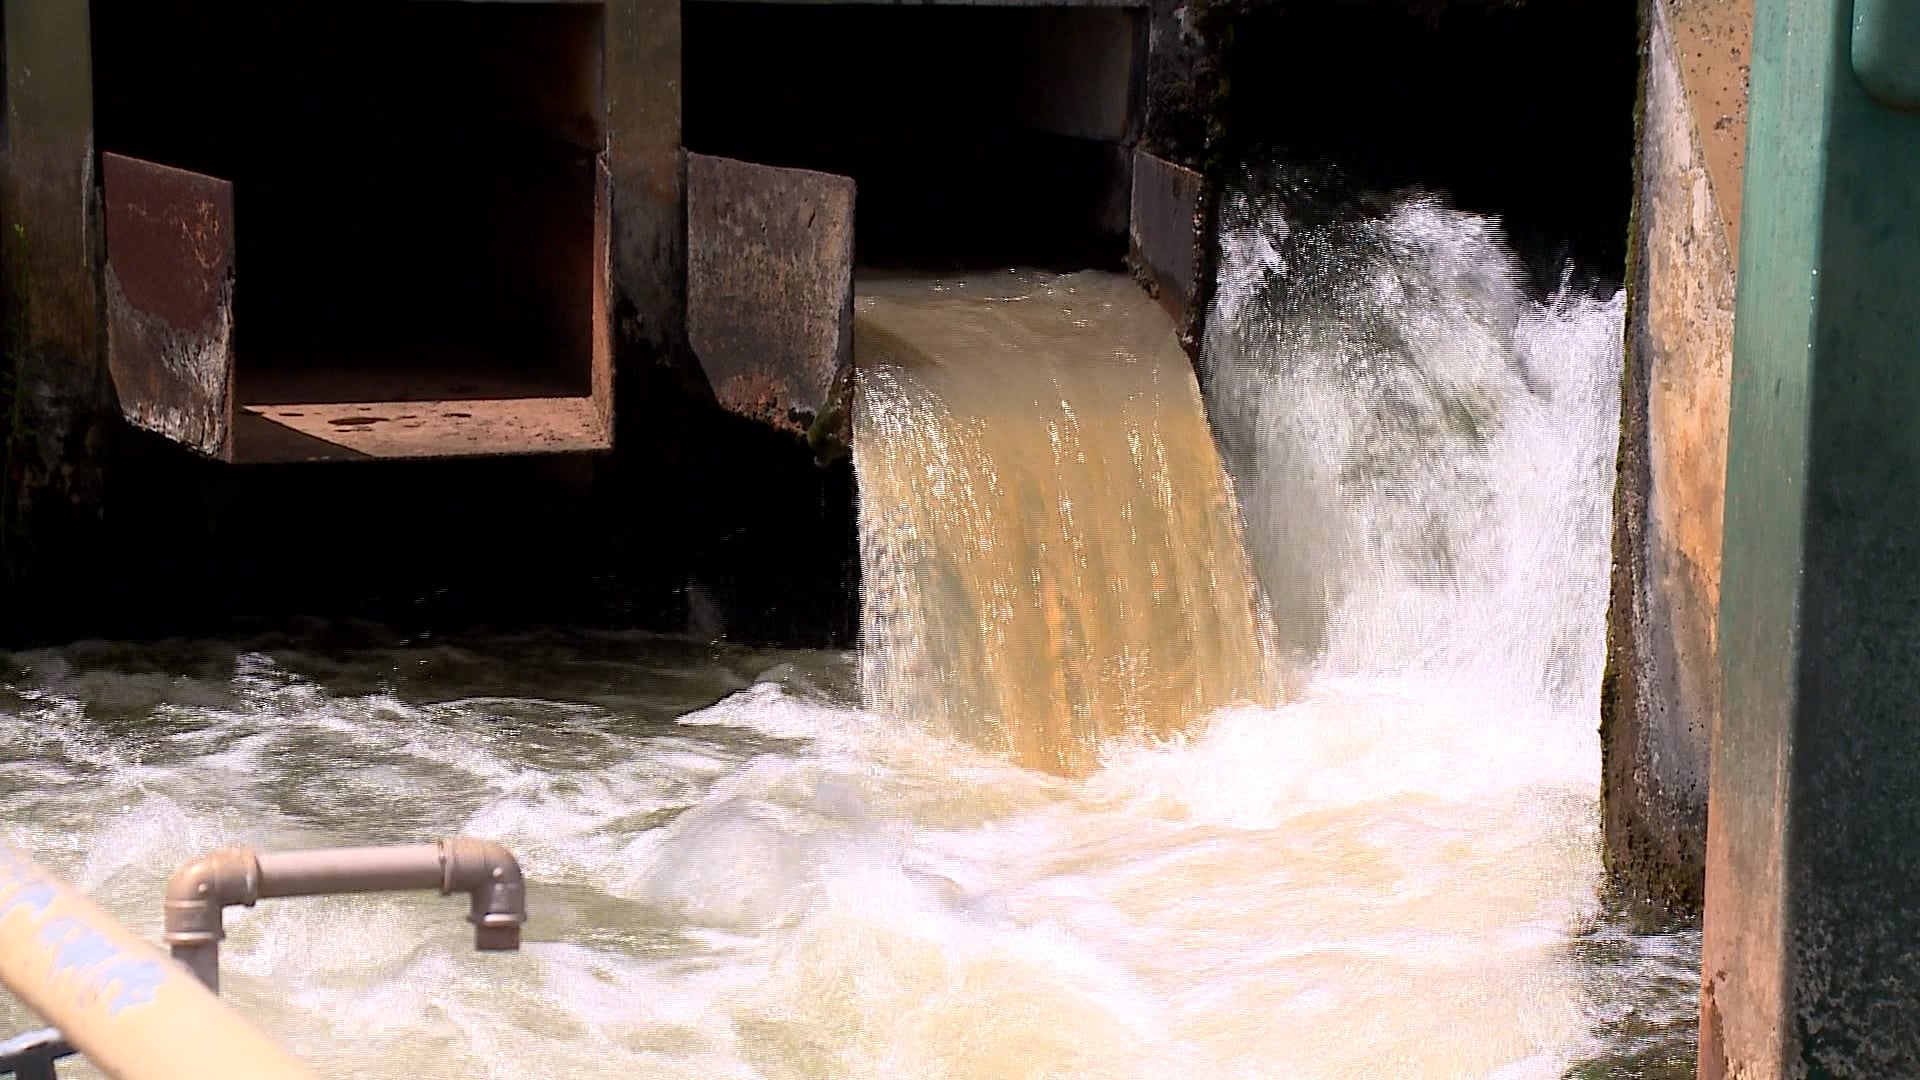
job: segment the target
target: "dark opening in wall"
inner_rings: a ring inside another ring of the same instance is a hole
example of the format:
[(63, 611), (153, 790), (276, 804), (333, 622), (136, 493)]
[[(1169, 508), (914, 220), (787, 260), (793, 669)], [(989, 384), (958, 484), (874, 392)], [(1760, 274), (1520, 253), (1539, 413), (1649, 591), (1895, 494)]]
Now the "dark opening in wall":
[[(233, 278), (231, 364), (237, 459), (453, 455), (604, 446), (606, 359), (598, 347), (602, 282), (596, 251), (604, 200), (599, 159), (606, 123), (601, 87), (603, 5), (463, 2), (92, 0), (97, 142), (104, 153), (190, 171), (203, 191), (231, 184)], [(127, 270), (114, 233), (116, 192), (108, 190), (108, 260)], [(358, 413), (355, 403), (430, 403), (440, 407)]]
[(770, 4), (695, 0), (684, 6), (684, 139), (694, 152), (852, 176), (857, 184), (856, 256), (863, 264), (936, 268), (1025, 264), (1069, 268), (1119, 265), (1125, 254), (1130, 146), (1136, 131), (1145, 56), (1144, 8)]
[(1522, 0), (1518, 3), (1460, 0), (1425, 5), (1433, 14), (1413, 14), (1406, 0), (1351, 0), (1255, 8), (1237, 13), (1224, 57), (1231, 156), (1243, 160), (1331, 161), (1362, 187), (1380, 191), (1409, 185), (1443, 193), (1460, 209), (1501, 215), (1519, 254), (1543, 284), (1555, 283), (1568, 259), (1584, 274), (1615, 282), (1622, 278), (1632, 186), (1634, 112), (1639, 72), (1637, 5), (1629, 0)]

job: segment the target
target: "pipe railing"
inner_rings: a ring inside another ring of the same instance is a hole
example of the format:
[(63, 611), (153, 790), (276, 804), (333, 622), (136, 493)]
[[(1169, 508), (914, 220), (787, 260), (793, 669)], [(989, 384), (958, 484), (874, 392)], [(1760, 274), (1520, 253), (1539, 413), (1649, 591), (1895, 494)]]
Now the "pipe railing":
[(67, 887), (20, 852), (0, 845), (0, 983), (52, 1024), (72, 1047), (116, 1080), (188, 1080), (213, 1074), (257, 1080), (314, 1080), (314, 1074), (223, 1002), (186, 969), (122, 927), (95, 904)]
[(252, 1080), (312, 1080), (313, 1074), (217, 998), (218, 970), (225, 908), (268, 898), (427, 889), (467, 894), (477, 950), (516, 950), (526, 918), (524, 882), (516, 859), (502, 844), (469, 838), (450, 838), (433, 844), (263, 853), (242, 846), (217, 850), (179, 869), (167, 883), (163, 935), (173, 954), (169, 958), (121, 927), (105, 912), (57, 880), (22, 853), (0, 845), (0, 982), (55, 1027), (0, 1043), (0, 1077), (10, 1072), (20, 1080), (53, 1080), (53, 1060), (78, 1051), (116, 1080), (186, 1080), (215, 1074)]
[(208, 988), (218, 991), (219, 943), (224, 939), (223, 910), (230, 906), (249, 906), (268, 898), (436, 889), (443, 895), (466, 893), (470, 898), (469, 922), (475, 927), (475, 948), (481, 951), (516, 951), (526, 916), (524, 881), (515, 856), (498, 842), (455, 837), (432, 844), (261, 853), (241, 846), (218, 850), (178, 870), (167, 884), (163, 936), (175, 959), (186, 965)]

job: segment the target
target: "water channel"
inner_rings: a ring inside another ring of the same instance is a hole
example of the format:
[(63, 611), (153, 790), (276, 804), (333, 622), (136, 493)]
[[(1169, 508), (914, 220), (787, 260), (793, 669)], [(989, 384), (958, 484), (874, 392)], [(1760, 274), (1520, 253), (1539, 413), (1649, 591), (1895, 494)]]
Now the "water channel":
[[(225, 993), (326, 1075), (821, 1078), (1669, 1077), (1690, 1075), (1698, 931), (1615, 903), (1600, 874), (1598, 717), (1623, 301), (1602, 289), (1530, 296), (1495, 224), (1414, 194), (1377, 213), (1310, 221), (1273, 191), (1243, 190), (1223, 210), (1221, 280), (1206, 332), (1203, 396), (1164, 316), (1124, 277), (1030, 272), (868, 280), (857, 302), (861, 395), (855, 456), (862, 483), (863, 645), (850, 653), (760, 651), (685, 637), (559, 631), (437, 640), (348, 625), (291, 627), (242, 640), (78, 645), (0, 656), (0, 839), (34, 853), (144, 934), (158, 936), (160, 885), (173, 866), (224, 842), (276, 847), (398, 842), (469, 832), (511, 844), (529, 873), (534, 916), (519, 954), (474, 955), (457, 901), (412, 896), (269, 902), (229, 916)], [(17, 1003), (0, 996), (0, 1035), (37, 1025)]]

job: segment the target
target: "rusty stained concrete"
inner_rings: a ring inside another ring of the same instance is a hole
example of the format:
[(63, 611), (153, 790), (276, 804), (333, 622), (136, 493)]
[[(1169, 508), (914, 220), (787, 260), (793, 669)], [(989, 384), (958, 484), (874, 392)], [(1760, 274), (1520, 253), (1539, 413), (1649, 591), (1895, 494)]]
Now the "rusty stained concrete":
[(1704, 164), (1726, 232), (1730, 257), (1737, 266), (1752, 29), (1752, 0), (1665, 0), (1664, 13), (1673, 59), (1677, 64), (1695, 122), (1698, 156)]
[[(1735, 285), (1737, 209), (1719, 195), (1739, 185), (1738, 135), (1744, 136), (1745, 42), (1751, 18), (1748, 0), (1650, 0), (1647, 6), (1645, 82), (1640, 134), (1627, 365), (1623, 389), (1608, 668), (1603, 694), (1607, 850), (1610, 869), (1641, 897), (1683, 908), (1698, 907), (1703, 891), (1710, 736), (1722, 703), (1717, 629)], [(1708, 39), (1726, 45), (1715, 62), (1701, 50)]]

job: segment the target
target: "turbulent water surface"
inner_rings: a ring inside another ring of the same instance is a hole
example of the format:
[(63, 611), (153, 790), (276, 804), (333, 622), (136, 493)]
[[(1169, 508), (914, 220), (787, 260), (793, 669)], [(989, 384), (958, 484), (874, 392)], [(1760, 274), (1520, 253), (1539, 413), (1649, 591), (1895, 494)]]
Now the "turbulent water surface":
[[(1698, 934), (1639, 921), (1605, 901), (1599, 871), (1597, 706), (1621, 313), (1619, 297), (1524, 297), (1491, 223), (1415, 198), (1373, 215), (1308, 223), (1279, 198), (1238, 196), (1224, 214), (1225, 263), (1205, 349), (1213, 448), (1177, 364), (1126, 363), (1104, 380), (1033, 364), (1046, 339), (1097, 364), (1168, 355), (1165, 323), (1136, 324), (1118, 353), (1082, 309), (1112, 283), (1089, 275), (869, 286), (864, 325), (915, 341), (929, 304), (970, 323), (979, 367), (867, 399), (869, 422), (902, 440), (973, 439), (971, 455), (1036, 492), (1077, 485), (1079, 502), (991, 500), (896, 442), (890, 462), (920, 469), (868, 487), (862, 513), (869, 593), (915, 629), (869, 622), (867, 655), (758, 652), (685, 640), (602, 634), (401, 642), (342, 627), (237, 642), (75, 646), (0, 658), (0, 840), (26, 847), (144, 933), (158, 935), (160, 884), (172, 866), (223, 842), (285, 847), (481, 834), (512, 844), (529, 872), (533, 918), (519, 954), (475, 955), (459, 902), (428, 895), (269, 901), (231, 915), (223, 976), (227, 996), (327, 1074), (384, 1077), (1524, 1077), (1687, 1076)], [(900, 502), (970, 497), (993, 528), (916, 517)], [(954, 545), (986, 538), (1002, 581), (964, 578)], [(1145, 689), (1075, 712), (1102, 679)], [(1062, 441), (1069, 417), (1102, 416), (1101, 437)], [(1073, 669), (1092, 691), (1021, 685)], [(0, 1036), (35, 1020), (0, 996)], [(1236, 560), (1237, 523), (1215, 511), (1235, 497), (1250, 559)], [(1051, 716), (1023, 746), (1008, 717)], [(1034, 398), (1033, 427), (1015, 424), (1019, 397)], [(1140, 596), (1180, 598), (1163, 619)]]

